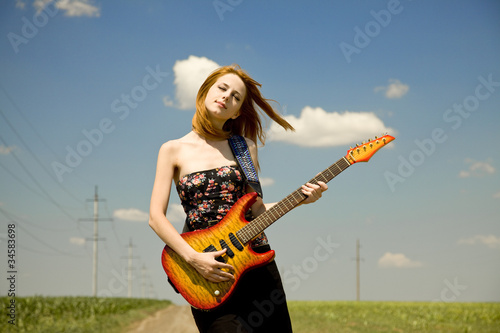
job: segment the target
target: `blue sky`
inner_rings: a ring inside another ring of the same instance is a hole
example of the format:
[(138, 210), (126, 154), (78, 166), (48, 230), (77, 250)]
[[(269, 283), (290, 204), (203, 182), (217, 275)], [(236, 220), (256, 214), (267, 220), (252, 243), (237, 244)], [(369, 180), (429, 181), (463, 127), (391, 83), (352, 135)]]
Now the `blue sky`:
[[(263, 85), (262, 94), (278, 102), (274, 106), (298, 129), (293, 135), (269, 126), (266, 144), (259, 152), (265, 201), (276, 202), (346, 154), (348, 147), (385, 132), (397, 138), (366, 163), (357, 163), (329, 183), (330, 189), (317, 204), (297, 208), (268, 229), (290, 300), (355, 300), (355, 255), (357, 238), (361, 244), (361, 300), (433, 301), (500, 301), (500, 199), (499, 162), (500, 50), (500, 4), (496, 1), (330, 1), (148, 1), (19, 1), (2, 2), (0, 13), (0, 212), (2, 249), (7, 249), (8, 224), (16, 224), (17, 295), (92, 295), (92, 223), (83, 220), (92, 218), (94, 187), (98, 185), (99, 209), (100, 223), (98, 294), (104, 296), (127, 296), (127, 245), (133, 241), (133, 297), (150, 296), (184, 303), (168, 286), (159, 260), (163, 244), (146, 223), (158, 149), (163, 142), (180, 137), (190, 130), (194, 94), (205, 75), (217, 66), (238, 63)], [(183, 218), (175, 192), (168, 215), (180, 231)], [(1, 295), (6, 294), (6, 279), (1, 279)], [(7, 257), (0, 262), (7, 275)]]

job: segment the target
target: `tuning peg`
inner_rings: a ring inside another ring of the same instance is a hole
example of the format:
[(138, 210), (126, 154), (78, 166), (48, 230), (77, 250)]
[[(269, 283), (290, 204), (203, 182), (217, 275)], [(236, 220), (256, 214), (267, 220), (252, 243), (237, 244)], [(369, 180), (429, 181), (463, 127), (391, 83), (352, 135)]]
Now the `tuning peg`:
[(386, 142), (386, 138), (383, 138), (383, 142), (385, 145)]
[(376, 140), (376, 144), (379, 144), (379, 140)]
[(378, 139), (377, 135), (376, 137), (375, 135), (375, 139)]
[(370, 148), (374, 147), (373, 146), (373, 143), (370, 143)]

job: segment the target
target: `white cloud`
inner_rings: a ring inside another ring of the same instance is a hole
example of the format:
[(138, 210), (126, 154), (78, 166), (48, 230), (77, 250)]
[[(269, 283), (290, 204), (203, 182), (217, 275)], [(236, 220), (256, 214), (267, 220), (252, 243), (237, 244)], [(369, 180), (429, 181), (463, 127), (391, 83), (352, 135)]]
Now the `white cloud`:
[[(114, 211), (113, 216), (118, 219), (127, 221), (142, 222), (149, 222), (149, 213), (133, 208), (128, 209), (119, 209)], [(180, 223), (184, 222), (186, 216), (184, 211), (182, 205), (178, 204), (170, 204), (167, 211), (167, 218), (173, 223)]]
[(314, 108), (307, 106), (302, 109), (300, 117), (289, 115), (283, 117), (295, 128), (295, 132), (287, 131), (283, 130), (280, 126), (273, 122), (268, 133), (270, 141), (282, 141), (287, 142), (301, 146), (316, 147), (322, 147), (343, 145), (356, 143), (381, 134), (388, 132), (395, 134), (394, 130), (385, 126), (382, 121), (372, 112), (356, 112), (346, 111), (342, 113), (336, 112), (328, 112), (319, 107)]
[(171, 107), (175, 106), (174, 101), (168, 96), (164, 96), (163, 98), (163, 102), (165, 106), (170, 107)]
[(395, 79), (390, 79), (389, 81), (389, 85), (387, 86), (379, 86), (374, 89), (375, 92), (383, 91), (385, 94), (386, 98), (391, 99), (397, 99), (402, 97), (407, 94), (409, 90), (409, 86), (400, 82), (399, 80)]
[(86, 241), (85, 238), (76, 237), (72, 237), (69, 239), (70, 243), (81, 246), (85, 244)]
[(275, 182), (273, 178), (265, 177), (260, 177), (259, 180), (261, 184), (262, 187), (269, 186), (273, 185)]
[(182, 206), (183, 205), (177, 204), (170, 204), (167, 210), (167, 219), (172, 223), (182, 223), (185, 221), (186, 215)]
[(491, 235), (476, 235), (472, 237), (464, 239), (459, 239), (458, 244), (472, 245), (479, 244), (477, 243), (482, 244), (494, 249), (496, 248), (500, 248), (500, 238), (490, 234)]
[(130, 209), (119, 209), (114, 211), (113, 215), (114, 217), (119, 219), (128, 221), (145, 222), (149, 221), (149, 213), (144, 212), (138, 209), (132, 208), (128, 208)]
[[(200, 87), (210, 73), (220, 67), (217, 63), (205, 57), (197, 57), (191, 54), (188, 59), (176, 61), (173, 67), (174, 77), (175, 75), (174, 83), (176, 87), (176, 101), (175, 106), (180, 109), (187, 110), (191, 110), (195, 109), (195, 104), (196, 96)], [(174, 106), (174, 103), (169, 96), (164, 96), (164, 104), (167, 106)]]
[(397, 253), (386, 252), (378, 261), (379, 267), (385, 267), (407, 268), (420, 267), (424, 265), (421, 262), (412, 260), (408, 258), (403, 254)]
[(16, 0), (16, 7), (20, 9), (24, 9), (26, 5), (24, 1), (22, 0)]
[(467, 170), (463, 170), (459, 172), (459, 177), (462, 178), (477, 177), (481, 177), (486, 175), (495, 173), (495, 169), (491, 164), (489, 161), (476, 161), (471, 159), (467, 159), (466, 158), (465, 163), (469, 165), (468, 169)]
[(0, 155), (7, 155), (11, 153), (14, 149), (15, 148), (14, 146), (10, 146), (0, 145)]
[(89, 17), (100, 17), (100, 8), (94, 5), (91, 0), (35, 0), (33, 4), (37, 11), (39, 13), (52, 3), (54, 3), (54, 6), (59, 10), (63, 11), (65, 16), (74, 17), (88, 16)]

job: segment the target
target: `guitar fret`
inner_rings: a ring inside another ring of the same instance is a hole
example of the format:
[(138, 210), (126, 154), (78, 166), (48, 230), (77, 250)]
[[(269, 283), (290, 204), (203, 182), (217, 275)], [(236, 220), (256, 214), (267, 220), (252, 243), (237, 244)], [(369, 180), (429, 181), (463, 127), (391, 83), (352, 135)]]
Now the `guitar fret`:
[[(275, 205), (235, 233), (244, 245), (261, 233), (274, 222), (283, 216), (308, 197), (302, 193), (301, 188), (299, 188), (277, 203)], [(340, 159), (340, 160), (333, 164), (315, 177), (308, 182), (316, 185), (320, 181), (325, 182), (325, 183), (330, 181), (352, 164), (344, 157)]]

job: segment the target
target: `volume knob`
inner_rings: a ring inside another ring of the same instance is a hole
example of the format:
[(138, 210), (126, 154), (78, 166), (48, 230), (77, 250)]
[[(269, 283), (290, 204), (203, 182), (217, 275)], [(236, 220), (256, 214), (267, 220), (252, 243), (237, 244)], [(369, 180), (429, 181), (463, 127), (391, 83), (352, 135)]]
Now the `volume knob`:
[(215, 290), (214, 293), (215, 296), (219, 296), (220, 295), (220, 291), (219, 290)]

